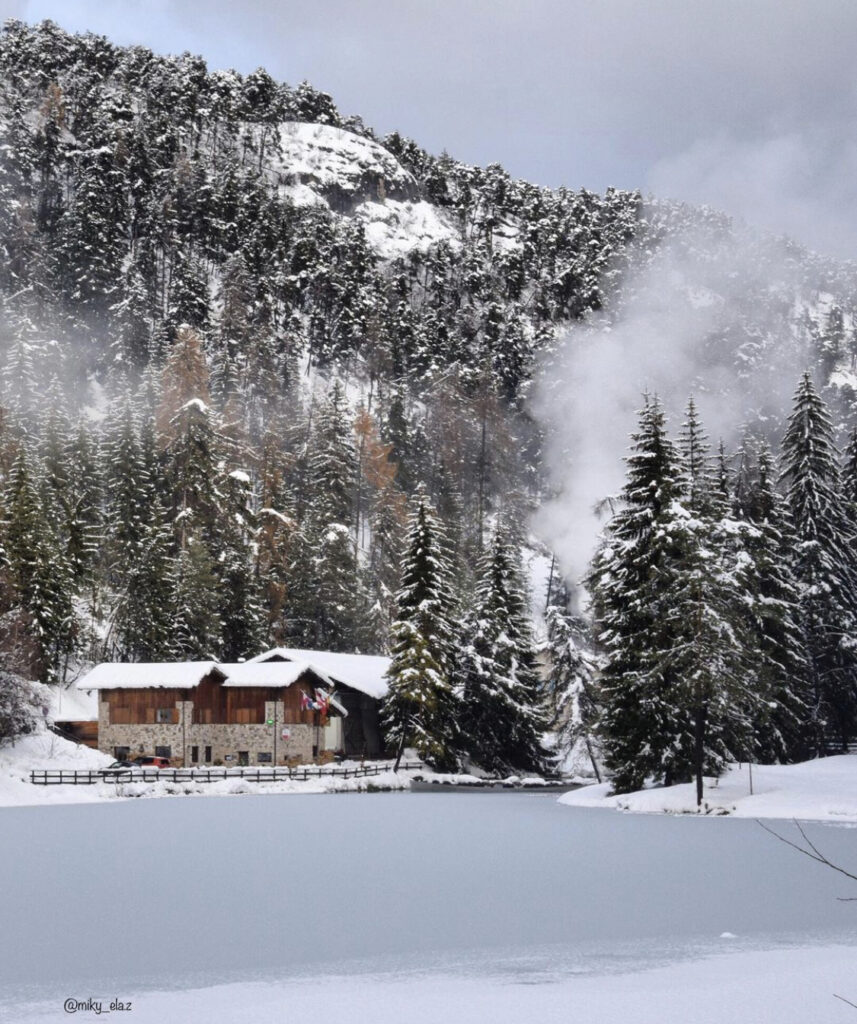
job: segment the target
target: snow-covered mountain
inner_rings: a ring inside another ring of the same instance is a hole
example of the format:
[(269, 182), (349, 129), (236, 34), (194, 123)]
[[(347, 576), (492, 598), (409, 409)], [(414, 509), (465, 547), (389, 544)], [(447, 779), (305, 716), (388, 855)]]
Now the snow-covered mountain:
[[(715, 429), (729, 441), (752, 419), (775, 438), (795, 369), (810, 363), (836, 400), (840, 423), (852, 414), (857, 288), (855, 268), (750, 231), (719, 214), (620, 191), (552, 190), (511, 178), (500, 166), (471, 167), (394, 133), (382, 139), (305, 82), (293, 88), (264, 74), (210, 71), (199, 57), (160, 57), (141, 47), (116, 47), (106, 39), (12, 21), (0, 35), (0, 402), (0, 475), (7, 490), (23, 447), (17, 480), (34, 480), (50, 550), (74, 552), (60, 622), (77, 622), (61, 643), (94, 650), (118, 641), (112, 618), (129, 583), (115, 545), (139, 545), (144, 520), (134, 503), (161, 502), (167, 560), (187, 550), (187, 531), (205, 534), (206, 554), (192, 568), (212, 598), (207, 645), (229, 643), (236, 658), (249, 643), (241, 628), (226, 642), (222, 623), (238, 615), (224, 574), (252, 555), (257, 580), (267, 573), (261, 623), (306, 647), (383, 648), (400, 567), (397, 552), (409, 500), (423, 482), (451, 538), (466, 606), (485, 539), (500, 515), (526, 544), (527, 559), (550, 566), (552, 554), (527, 526), (546, 493), (577, 488), (576, 479), (557, 481), (556, 462), (572, 463), (573, 442), (556, 425), (593, 423), (607, 409), (620, 431), (601, 430), (595, 458), (621, 466), (627, 408), (634, 409), (642, 389), (704, 392), (723, 413)], [(192, 484), (178, 486), (180, 435), (208, 458)], [(306, 570), (311, 553), (331, 562), (327, 590)], [(328, 457), (353, 485), (343, 490), (320, 464)], [(132, 480), (145, 477), (153, 490), (132, 499)], [(99, 543), (114, 545), (114, 562), (93, 555)], [(93, 591), (91, 617), (80, 614), (85, 587)]]

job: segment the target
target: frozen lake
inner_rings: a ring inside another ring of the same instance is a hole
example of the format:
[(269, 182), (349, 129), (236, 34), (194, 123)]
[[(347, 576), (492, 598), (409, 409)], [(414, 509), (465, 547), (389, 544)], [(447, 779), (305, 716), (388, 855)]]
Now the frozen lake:
[[(36, 1004), (66, 996), (113, 995), (277, 979), (314, 985), (323, 976), (367, 976), (380, 971), (414, 979), (434, 971), (461, 977), (500, 977), (521, 983), (603, 975), (672, 963), (708, 953), (857, 943), (857, 905), (836, 898), (857, 895), (854, 884), (779, 844), (753, 821), (634, 815), (559, 806), (554, 796), (522, 794), (403, 794), (145, 799), (111, 804), (11, 808), (0, 811), (0, 937), (0, 1019), (23, 1020)], [(852, 866), (857, 862), (857, 829), (810, 825), (807, 832), (833, 861)], [(147, 1019), (135, 1011), (128, 1024)]]

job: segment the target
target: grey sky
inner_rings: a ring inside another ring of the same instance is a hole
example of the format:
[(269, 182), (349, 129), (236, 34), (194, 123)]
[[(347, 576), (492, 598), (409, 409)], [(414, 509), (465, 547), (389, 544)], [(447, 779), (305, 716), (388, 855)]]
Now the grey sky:
[(691, 201), (707, 201), (772, 229), (788, 231), (819, 249), (857, 255), (857, 119), (857, 79), (852, 72), (857, 40), (857, 2), (847, 0), (382, 0), (0, 0), (0, 13), (33, 22), (49, 16), (67, 29), (98, 31), (121, 43), (140, 42), (162, 52), (201, 52), (212, 68), (232, 66), (245, 72), (263, 64), (275, 77), (294, 83), (306, 78), (332, 94), (343, 112), (358, 113), (381, 133), (397, 128), (430, 150), (480, 164), (498, 160), (514, 175), (547, 185), (640, 187)]

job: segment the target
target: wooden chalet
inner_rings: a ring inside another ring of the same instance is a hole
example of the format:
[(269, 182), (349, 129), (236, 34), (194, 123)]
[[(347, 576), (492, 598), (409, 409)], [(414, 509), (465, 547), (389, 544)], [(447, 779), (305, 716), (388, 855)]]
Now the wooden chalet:
[[(175, 764), (278, 764), (326, 760), (336, 755), (377, 757), (383, 752), (378, 724), (378, 699), (370, 694), (382, 687), (388, 659), (369, 659), (372, 664), (362, 664), (360, 656), (301, 651), (280, 648), (238, 665), (213, 662), (101, 664), (77, 682), (77, 689), (98, 692), (98, 748), (120, 759), (146, 753), (168, 757)], [(335, 676), (326, 671), (325, 662), (337, 669)], [(353, 727), (344, 726), (354, 714)], [(359, 659), (349, 664), (341, 659)]]

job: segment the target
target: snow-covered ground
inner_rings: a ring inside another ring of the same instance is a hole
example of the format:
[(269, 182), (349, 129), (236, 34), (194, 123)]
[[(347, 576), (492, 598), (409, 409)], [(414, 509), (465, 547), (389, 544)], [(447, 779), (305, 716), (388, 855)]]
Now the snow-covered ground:
[[(747, 765), (733, 766), (718, 780), (706, 779), (702, 814), (756, 818), (777, 818), (857, 822), (857, 755), (840, 755), (792, 765), (752, 766), (753, 795), (750, 794), (750, 769)], [(611, 808), (637, 813), (697, 814), (695, 783), (654, 788), (628, 794), (609, 796), (610, 784), (591, 786), (562, 795), (560, 802), (569, 806)]]
[(139, 798), (186, 796), (233, 796), (251, 794), (285, 794), (332, 793), (400, 789), (408, 789), (411, 772), (388, 772), (361, 778), (322, 777), (303, 781), (280, 781), (273, 783), (258, 783), (238, 778), (209, 783), (197, 782), (107, 782), (90, 785), (34, 785), (29, 780), (31, 770), (95, 770), (111, 764), (113, 760), (110, 756), (64, 739), (45, 729), (21, 738), (13, 745), (0, 748), (0, 808), (31, 805), (91, 803)]
[[(854, 981), (855, 947), (839, 945), (720, 955), (643, 971), (628, 971), (602, 976), (556, 978), (549, 975), (494, 977), (441, 974), (403, 975), (397, 972), (351, 975), (327, 975), (277, 982), (243, 982), (183, 991), (124, 992), (124, 999), (133, 1003), (127, 1018), (137, 1024), (210, 1024), (221, 1021), (242, 1024), (286, 1020), (293, 1024), (317, 1024), (321, 1006), (348, 1007), (344, 1016), (355, 1024), (474, 1024), (488, 1020), (494, 1024), (571, 1024), (578, 1021), (593, 1024), (789, 1024), (852, 1024), (856, 1012), (836, 996), (857, 998), (857, 985)], [(63, 1019), (59, 1000), (14, 1007), (6, 1018), (0, 1007), (0, 1019), (21, 1024), (42, 1024)], [(105, 1009), (111, 999), (101, 994)]]
[(109, 765), (113, 759), (107, 755), (64, 739), (41, 727), (38, 732), (22, 737), (9, 746), (0, 747), (0, 808), (27, 805), (93, 802), (112, 795), (115, 786), (39, 786), (29, 782), (30, 771), (43, 769), (77, 771), (95, 770)]

